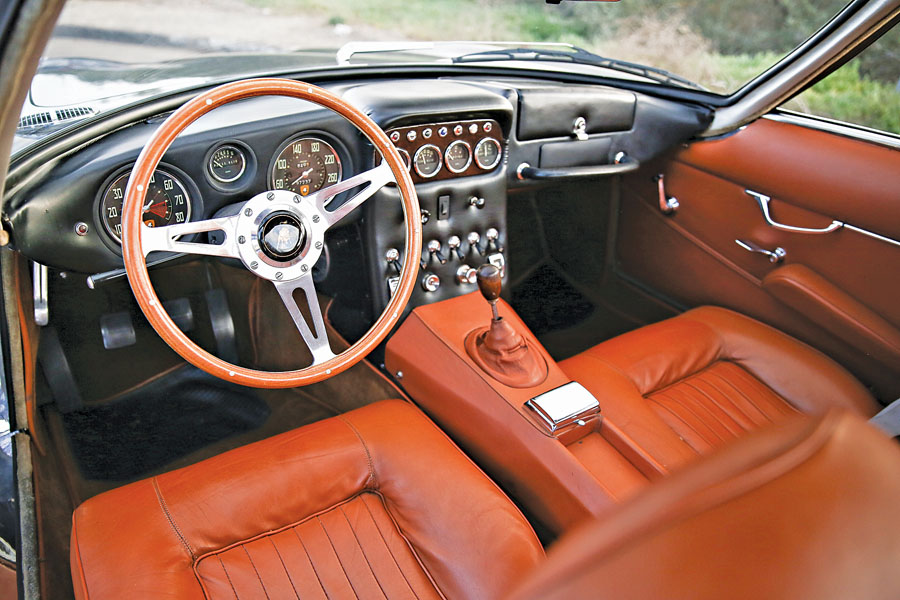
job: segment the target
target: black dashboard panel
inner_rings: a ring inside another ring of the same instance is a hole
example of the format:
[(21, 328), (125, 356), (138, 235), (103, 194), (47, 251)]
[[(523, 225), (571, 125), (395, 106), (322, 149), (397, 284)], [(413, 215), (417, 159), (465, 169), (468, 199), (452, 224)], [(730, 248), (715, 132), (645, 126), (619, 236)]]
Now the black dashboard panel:
[[(621, 151), (644, 163), (704, 128), (710, 113), (705, 109), (605, 87), (573, 86), (525, 79), (447, 78), (334, 84), (329, 88), (367, 113), (412, 156), (425, 142), (436, 145), (441, 157), (440, 177), (415, 177), (423, 224), (423, 260), (410, 307), (476, 290), (470, 270), (487, 261), (505, 265), (519, 257), (508, 255), (507, 213), (530, 191), (553, 183), (517, 180), (517, 164), (607, 164)], [(321, 139), (333, 149), (344, 179), (373, 167), (379, 159), (371, 142), (341, 117), (303, 101), (277, 97), (259, 97), (232, 103), (204, 116), (185, 131), (166, 153), (160, 167), (176, 175), (192, 198), (191, 220), (205, 219), (234, 207), (274, 185), (270, 176), (279, 150), (297, 137)], [(56, 269), (93, 274), (122, 268), (120, 247), (104, 228), (100, 218), (100, 201), (106, 182), (131, 166), (163, 116), (122, 128), (37, 170), (6, 199), (13, 242), (28, 258)], [(324, 265), (317, 280), (325, 294), (343, 291), (346, 306), (331, 311), (348, 316), (346, 330), (363, 332), (370, 324), (361, 323), (386, 306), (399, 267), (405, 260), (405, 236), (397, 188), (388, 184), (326, 237), (331, 265)], [(484, 168), (457, 155), (456, 173), (447, 169), (447, 151), (454, 141), (464, 141), (473, 155), (479, 141), (486, 138), (497, 140), (496, 161)], [(210, 171), (210, 160), (224, 145), (241, 153), (240, 167), (233, 172), (219, 164), (218, 178)], [(580, 116), (586, 120), (583, 140), (571, 131), (572, 122)]]

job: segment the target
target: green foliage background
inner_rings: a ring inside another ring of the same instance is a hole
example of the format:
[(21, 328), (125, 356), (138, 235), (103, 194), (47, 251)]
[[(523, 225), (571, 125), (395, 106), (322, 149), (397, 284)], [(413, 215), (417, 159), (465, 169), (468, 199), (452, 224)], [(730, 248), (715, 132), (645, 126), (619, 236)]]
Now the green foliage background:
[[(846, 4), (846, 0), (623, 0), (619, 2), (565, 2), (552, 6), (537, 0), (245, 0), (285, 11), (302, 11), (355, 27), (373, 26), (410, 39), (439, 40), (497, 40), (572, 43), (606, 56), (657, 66), (689, 78), (717, 93), (732, 93), (799, 44), (826, 23)], [(895, 28), (853, 61), (788, 103), (786, 108), (850, 122), (900, 134), (900, 31)]]

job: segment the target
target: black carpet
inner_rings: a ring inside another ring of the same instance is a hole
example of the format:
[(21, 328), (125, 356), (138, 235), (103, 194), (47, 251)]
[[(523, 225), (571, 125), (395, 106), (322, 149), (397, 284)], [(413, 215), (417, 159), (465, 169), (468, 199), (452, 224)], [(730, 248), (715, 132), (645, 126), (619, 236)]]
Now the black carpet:
[(110, 402), (63, 415), (63, 421), (78, 464), (85, 478), (116, 481), (136, 478), (209, 444), (261, 426), (270, 414), (270, 409), (252, 390), (222, 381), (191, 366), (185, 366), (161, 379)]
[(574, 326), (590, 317), (594, 310), (594, 306), (591, 302), (556, 273), (553, 268), (546, 264), (537, 268), (533, 274), (513, 289), (511, 297), (511, 304), (535, 335), (539, 336), (545, 333)]

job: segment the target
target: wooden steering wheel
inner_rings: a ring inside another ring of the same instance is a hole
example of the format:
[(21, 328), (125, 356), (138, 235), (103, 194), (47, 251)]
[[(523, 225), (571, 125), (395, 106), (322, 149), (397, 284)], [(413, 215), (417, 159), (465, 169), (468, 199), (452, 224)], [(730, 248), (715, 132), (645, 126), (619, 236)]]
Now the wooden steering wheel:
[[(382, 341), (397, 322), (414, 288), (422, 247), (420, 209), (415, 189), (404, 163), (385, 133), (365, 114), (328, 91), (309, 84), (291, 80), (270, 78), (239, 81), (217, 87), (189, 101), (165, 120), (144, 147), (130, 175), (124, 198), (122, 247), (127, 276), (137, 302), (155, 330), (169, 346), (191, 364), (219, 378), (252, 387), (283, 388), (311, 384), (340, 373), (357, 363)], [(384, 159), (379, 166), (304, 197), (287, 190), (265, 191), (248, 200), (237, 215), (155, 228), (144, 225), (141, 220), (141, 209), (150, 179), (160, 160), (177, 135), (198, 118), (217, 107), (243, 98), (276, 95), (300, 98), (330, 109), (349, 120), (372, 142)], [(279, 372), (260, 371), (233, 365), (210, 354), (191, 341), (172, 321), (156, 294), (148, 275), (145, 257), (154, 250), (235, 258), (254, 274), (273, 283), (313, 357), (312, 366), (293, 371)], [(406, 230), (405, 259), (398, 286), (383, 313), (363, 337), (338, 356), (331, 351), (311, 272), (323, 250), (324, 233), (390, 181), (396, 183), (401, 196)], [(213, 231), (225, 232), (223, 244), (179, 241), (178, 237)], [(365, 186), (332, 211), (326, 208), (330, 200), (342, 192)], [(293, 295), (297, 289), (309, 308), (310, 322), (306, 321)]]

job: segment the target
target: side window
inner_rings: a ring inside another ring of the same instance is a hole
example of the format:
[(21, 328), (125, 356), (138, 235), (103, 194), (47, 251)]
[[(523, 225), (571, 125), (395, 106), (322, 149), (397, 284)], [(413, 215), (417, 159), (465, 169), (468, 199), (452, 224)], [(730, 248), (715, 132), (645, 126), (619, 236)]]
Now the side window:
[(895, 27), (863, 52), (842, 67), (786, 103), (783, 107), (788, 110), (819, 116), (900, 135), (900, 27)]

